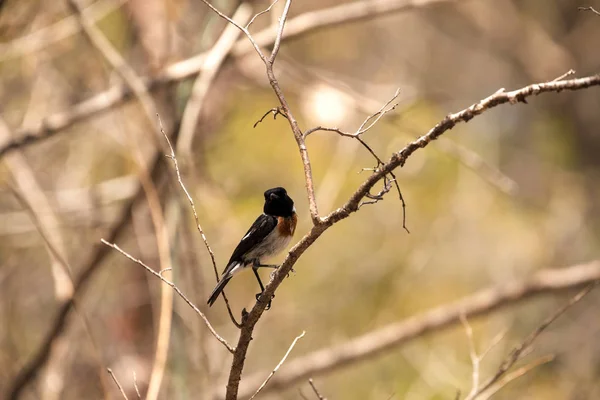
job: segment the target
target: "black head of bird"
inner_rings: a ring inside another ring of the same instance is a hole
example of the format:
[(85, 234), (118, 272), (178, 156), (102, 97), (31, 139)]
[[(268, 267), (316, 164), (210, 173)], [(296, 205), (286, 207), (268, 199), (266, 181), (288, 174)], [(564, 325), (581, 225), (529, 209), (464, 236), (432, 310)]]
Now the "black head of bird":
[(295, 211), (294, 208), (294, 202), (288, 195), (285, 189), (281, 187), (275, 187), (264, 192), (265, 202), (263, 210), (265, 214), (269, 215), (285, 217), (289, 217), (293, 215)]

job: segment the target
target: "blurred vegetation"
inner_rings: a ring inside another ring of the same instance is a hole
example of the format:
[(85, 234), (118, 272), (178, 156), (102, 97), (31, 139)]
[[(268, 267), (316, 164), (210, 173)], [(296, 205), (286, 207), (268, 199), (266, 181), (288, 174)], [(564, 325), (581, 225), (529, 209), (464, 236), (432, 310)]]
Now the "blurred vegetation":
[[(536, 270), (570, 265), (600, 257), (600, 93), (594, 88), (582, 91), (543, 95), (524, 104), (501, 106), (447, 132), (443, 137), (505, 175), (514, 190), (507, 190), (437, 142), (417, 153), (396, 173), (406, 202), (409, 235), (402, 228), (402, 207), (393, 192), (327, 231), (302, 257), (256, 328), (243, 377), (273, 369), (299, 332), (308, 332), (291, 353), (292, 358), (345, 340), (492, 285), (527, 276)], [(573, 68), (579, 77), (599, 72), (600, 18), (571, 1), (462, 0), (325, 29), (285, 42), (275, 68), (283, 89), (303, 128), (319, 125), (355, 130), (367, 115), (361, 106), (374, 112), (400, 88), (400, 105), (363, 137), (383, 159), (426, 132), (449, 112), (456, 112), (504, 87), (510, 89), (555, 78)], [(211, 88), (196, 131), (193, 162), (181, 160), (184, 177), (221, 270), (242, 235), (262, 209), (262, 191), (274, 186), (286, 186), (301, 216), (296, 239), (308, 231), (310, 223), (300, 156), (286, 120), (269, 118), (251, 128), (265, 111), (277, 105), (255, 53), (227, 60)], [(131, 148), (150, 153), (152, 128), (134, 99), (121, 106), (74, 125), (52, 138), (27, 147), (22, 152), (58, 217), (68, 260), (76, 277), (105, 230), (114, 223), (140, 169)], [(143, 391), (152, 367), (160, 301), (160, 282), (115, 252), (110, 254), (86, 289), (65, 333), (68, 345), (61, 360), (63, 378), (41, 376), (23, 398), (103, 398), (99, 366), (110, 366), (130, 392), (133, 370)], [(62, 111), (118, 82), (119, 78), (80, 32), (17, 56), (10, 43), (63, 20), (70, 13), (64, 2), (8, 1), (0, 9), (0, 110), (10, 128), (31, 127), (47, 115)], [(58, 302), (45, 243), (10, 188), (15, 185), (10, 168), (0, 162), (0, 390), (5, 387), (36, 350), (54, 318)], [(365, 362), (314, 379), (329, 399), (447, 399), (471, 389), (471, 367), (465, 330), (459, 326), (418, 339)], [(152, 74), (162, 66), (211, 48), (225, 24), (198, 2), (131, 1), (111, 11), (97, 24), (139, 75)], [(599, 293), (593, 293), (542, 334), (530, 357), (554, 353), (557, 359), (508, 385), (497, 398), (600, 399)], [(176, 298), (169, 356), (160, 399), (206, 398), (225, 381), (231, 356), (211, 337), (193, 311)], [(221, 300), (210, 310), (203, 306), (215, 282), (210, 258), (196, 230), (192, 214), (175, 181), (157, 183), (171, 234), (174, 281), (206, 312), (218, 331), (234, 344), (238, 337)], [(361, 169), (375, 166), (372, 158), (358, 143), (321, 131), (308, 139), (321, 214), (337, 208), (367, 176)], [(483, 378), (493, 373), (508, 351), (566, 299), (559, 295), (532, 300), (472, 322), (477, 347), (481, 352), (501, 330), (508, 333), (482, 363)], [(154, 230), (145, 204), (140, 205), (118, 245), (158, 269)], [(158, 89), (153, 96), (170, 130), (181, 116), (192, 81), (188, 80)], [(242, 273), (226, 289), (235, 313), (252, 306), (258, 288), (251, 273)], [(291, 16), (344, 2), (311, 0), (293, 3)], [(305, 384), (265, 397), (297, 400), (299, 386), (307, 396), (311, 389)], [(256, 31), (267, 26), (275, 16), (267, 13), (252, 26)], [(220, 0), (213, 4), (231, 13), (237, 2)], [(269, 5), (264, 1), (252, 1), (256, 13)], [(109, 380), (107, 388), (116, 399), (117, 390)]]

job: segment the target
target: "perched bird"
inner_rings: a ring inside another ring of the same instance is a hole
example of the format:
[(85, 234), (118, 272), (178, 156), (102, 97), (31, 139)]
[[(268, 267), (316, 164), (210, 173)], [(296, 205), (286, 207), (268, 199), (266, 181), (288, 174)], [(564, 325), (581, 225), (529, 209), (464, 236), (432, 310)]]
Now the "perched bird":
[(235, 249), (224, 271), (220, 280), (210, 296), (207, 302), (211, 307), (234, 274), (248, 267), (252, 268), (260, 286), (261, 292), (256, 295), (257, 300), (265, 289), (258, 274), (258, 268), (263, 267), (277, 268), (277, 265), (264, 265), (260, 263), (262, 259), (276, 254), (285, 249), (294, 234), (297, 222), (297, 217), (293, 201), (287, 194), (286, 190), (281, 187), (275, 187), (264, 192), (265, 202), (262, 213), (255, 221)]

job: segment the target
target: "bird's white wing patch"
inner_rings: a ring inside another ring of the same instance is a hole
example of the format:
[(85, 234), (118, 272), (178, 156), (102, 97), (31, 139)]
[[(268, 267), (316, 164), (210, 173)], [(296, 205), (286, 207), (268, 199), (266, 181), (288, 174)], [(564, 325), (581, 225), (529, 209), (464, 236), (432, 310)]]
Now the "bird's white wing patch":
[(229, 277), (231, 277), (238, 272), (242, 270), (245, 266), (243, 263), (239, 263), (239, 261), (231, 270), (228, 274)]

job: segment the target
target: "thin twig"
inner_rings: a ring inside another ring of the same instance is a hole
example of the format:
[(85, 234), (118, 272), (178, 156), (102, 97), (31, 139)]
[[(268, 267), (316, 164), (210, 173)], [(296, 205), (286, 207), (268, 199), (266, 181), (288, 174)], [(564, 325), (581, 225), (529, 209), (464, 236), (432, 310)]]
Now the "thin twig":
[(501, 331), (496, 335), (492, 339), (490, 343), (486, 349), (479, 355), (480, 359), (482, 359), (486, 357), (489, 352), (499, 344), (503, 339), (506, 335), (508, 331), (508, 329), (504, 329)]
[(126, 400), (128, 400), (128, 398), (125, 392), (111, 368), (107, 368), (107, 370), (110, 375), (114, 381), (123, 397)]
[(279, 0), (276, 0), (272, 3), (271, 3), (269, 7), (262, 11), (254, 15), (251, 19), (246, 25), (245, 28), (248, 29), (250, 29), (249, 28), (255, 20), (257, 18), (266, 13), (270, 12), (272, 8), (278, 1)]
[[(170, 154), (166, 156), (172, 160), (177, 176), (178, 182), (189, 202), (194, 216), (197, 228), (208, 251), (211, 259), (216, 279), (219, 283), (219, 276), (214, 253), (208, 242), (208, 240), (201, 226), (194, 202), (186, 187), (182, 180), (176, 156), (170, 141), (164, 130), (160, 116), (157, 114), (160, 130), (169, 146)], [(223, 290), (222, 294), (224, 299), (231, 319), (236, 327), (241, 328), (241, 323), (238, 323), (234, 317), (227, 298)]]
[(137, 377), (135, 371), (132, 371), (133, 377), (133, 383), (134, 387), (138, 400), (140, 400), (142, 399), (137, 382)]
[(275, 121), (277, 116), (277, 115), (281, 115), (285, 118), (287, 118), (285, 114), (282, 112), (280, 107), (276, 107), (267, 111), (253, 126), (255, 129), (257, 125), (262, 122), (267, 115), (272, 114), (273, 114), (273, 117)]
[(581, 11), (590, 11), (599, 16), (600, 16), (600, 12), (594, 9), (594, 8), (590, 6), (588, 7), (578, 7), (578, 10)]
[(474, 341), (472, 328), (469, 323), (465, 315), (461, 313), (460, 319), (464, 327), (467, 337), (469, 345), (469, 353), (472, 365), (472, 387), (470, 392), (468, 396), (470, 396), (478, 391), (479, 386), (479, 382), (480, 364), (481, 359), (478, 355), (476, 350)]
[(563, 80), (568, 77), (575, 74), (576, 73), (575, 70), (571, 69), (570, 70), (558, 77), (553, 80), (554, 81), (558, 81)]
[(123, 250), (115, 244), (102, 239), (101, 240), (102, 243), (116, 250), (129, 259), (145, 268), (150, 273), (158, 278), (173, 289), (204, 321), (209, 330), (217, 340), (223, 344), (232, 354), (236, 350), (228, 344), (229, 343), (216, 332), (206, 317), (181, 291), (174, 283), (166, 279), (161, 275), (145, 264), (140, 260), (135, 258)]
[[(398, 103), (394, 103), (391, 107), (387, 108), (391, 103), (397, 99), (400, 93), (400, 89), (398, 88), (390, 100), (383, 105), (377, 112), (366, 118), (359, 128), (355, 134), (358, 136), (366, 132), (376, 125), (379, 120), (386, 114), (394, 110), (398, 105)], [(369, 123), (369, 125), (365, 127), (366, 124)], [(371, 122), (369, 121), (374, 120)]]
[(277, 365), (271, 372), (265, 380), (252, 396), (251, 395), (250, 400), (254, 399), (259, 393), (267, 384), (272, 377), (283, 364), (294, 347), (300, 338), (301, 339), (306, 334), (304, 330), (300, 335), (295, 338), (289, 347), (287, 351), (281, 360)]
[(488, 400), (500, 390), (508, 384), (514, 380), (524, 375), (537, 367), (551, 362), (555, 359), (555, 355), (548, 355), (537, 359), (509, 373), (508, 373), (495, 384), (490, 387), (487, 391), (480, 396), (480, 400)]
[(308, 381), (309, 384), (313, 390), (315, 394), (319, 400), (326, 400), (326, 398), (322, 396), (317, 388), (314, 383), (312, 378), (311, 377)]
[(280, 22), (271, 54), (268, 60), (268, 65), (272, 66), (276, 58), (280, 48), (282, 38), (285, 25), (291, 4), (291, 0), (287, 0), (284, 7), (282, 14), (279, 19)]
[(480, 386), (479, 390), (469, 395), (465, 400), (471, 400), (475, 399), (482, 393), (489, 389), (492, 385), (496, 384), (517, 361), (521, 359), (524, 353), (529, 350), (532, 344), (543, 331), (570, 308), (577, 303), (591, 291), (596, 285), (600, 281), (596, 281), (588, 286), (573, 297), (564, 305), (557, 310), (545, 320), (532, 332), (527, 336), (523, 342), (514, 348), (500, 366), (494, 375), (488, 379), (485, 383)]

